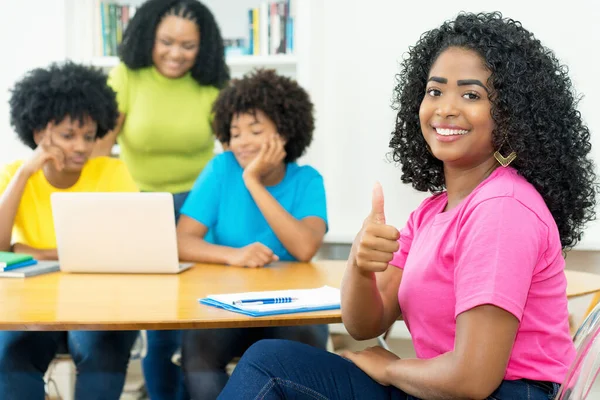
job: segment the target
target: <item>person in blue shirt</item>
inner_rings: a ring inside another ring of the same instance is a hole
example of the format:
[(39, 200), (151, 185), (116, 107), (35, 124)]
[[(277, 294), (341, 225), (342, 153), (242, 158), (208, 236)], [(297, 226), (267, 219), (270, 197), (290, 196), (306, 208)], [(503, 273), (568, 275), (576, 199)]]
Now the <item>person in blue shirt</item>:
[[(183, 206), (177, 228), (179, 255), (181, 260), (247, 267), (263, 267), (275, 261), (310, 261), (320, 247), (327, 228), (326, 196), (322, 176), (311, 166), (299, 166), (296, 161), (311, 143), (314, 127), (313, 106), (307, 92), (294, 81), (271, 70), (259, 70), (233, 81), (220, 94), (213, 107), (215, 134), (227, 151), (215, 157), (202, 172)], [(250, 345), (263, 338), (287, 338), (322, 348), (326, 347), (328, 332), (326, 325), (312, 326), (193, 330), (183, 332), (182, 361), (186, 383), (192, 399), (215, 399), (229, 379), (224, 367), (234, 358), (241, 356)]]

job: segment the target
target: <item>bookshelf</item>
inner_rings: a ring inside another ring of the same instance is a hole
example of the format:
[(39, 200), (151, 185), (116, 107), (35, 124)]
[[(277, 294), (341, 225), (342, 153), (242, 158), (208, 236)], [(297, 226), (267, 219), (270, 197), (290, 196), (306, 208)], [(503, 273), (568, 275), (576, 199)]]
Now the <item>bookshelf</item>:
[[(238, 77), (255, 68), (272, 68), (285, 75), (295, 78), (310, 92), (310, 62), (313, 45), (319, 41), (315, 33), (315, 19), (322, 5), (320, 0), (291, 0), (290, 8), (293, 18), (293, 49), (283, 54), (271, 54), (271, 49), (260, 48), (260, 55), (247, 55), (229, 54), (226, 58), (233, 77)], [(116, 56), (103, 56), (103, 49), (100, 8), (102, 2), (120, 5), (129, 5), (133, 8), (140, 6), (145, 0), (65, 0), (66, 47), (67, 57), (75, 61), (109, 70), (119, 62)], [(249, 10), (256, 9), (261, 11), (270, 10), (270, 5), (278, 0), (203, 0), (202, 2), (212, 11), (219, 24), (224, 39), (243, 39), (248, 46), (250, 33)], [(261, 19), (260, 26), (261, 32), (265, 32), (265, 22)]]
[[(293, 39), (293, 52), (289, 54), (245, 55), (227, 55), (226, 59), (233, 79), (239, 77), (256, 68), (271, 68), (281, 74), (295, 79), (309, 92), (317, 110), (323, 97), (319, 66), (311, 61), (321, 59), (325, 50), (323, 42), (325, 24), (323, 17), (324, 5), (322, 0), (292, 0), (294, 10)], [(98, 33), (100, 20), (98, 19), (101, 0), (65, 0), (66, 57), (75, 61), (98, 67), (108, 71), (118, 64), (119, 60), (117, 56), (99, 56), (98, 46), (102, 46)], [(249, 9), (263, 7), (277, 0), (201, 0), (213, 13), (220, 27), (223, 38), (243, 38), (248, 40), (249, 32)], [(111, 3), (123, 5), (140, 6), (145, 0), (115, 0)], [(118, 157), (119, 149), (116, 145), (113, 151)], [(314, 134), (318, 134), (318, 125)]]

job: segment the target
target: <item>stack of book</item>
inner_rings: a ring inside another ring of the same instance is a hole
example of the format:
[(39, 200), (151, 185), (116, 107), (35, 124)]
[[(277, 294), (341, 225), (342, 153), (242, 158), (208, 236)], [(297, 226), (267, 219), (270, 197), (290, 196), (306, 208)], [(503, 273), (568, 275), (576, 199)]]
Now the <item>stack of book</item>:
[(94, 11), (94, 21), (95, 53), (96, 56), (117, 56), (119, 46), (122, 40), (123, 35), (131, 19), (135, 13), (137, 7), (129, 4), (117, 4), (112, 1), (102, 1), (96, 0)]
[(0, 278), (21, 278), (43, 274), (51, 272), (59, 271), (60, 267), (57, 261), (38, 261), (31, 255), (8, 252), (0, 252)]
[(279, 1), (261, 1), (260, 7), (249, 9), (248, 13), (249, 19), (249, 30), (248, 55), (259, 55), (263, 56), (281, 54), (294, 54), (294, 39), (295, 5), (294, 0), (281, 0)]
[(37, 260), (34, 259), (33, 256), (25, 254), (20, 254), (9, 252), (0, 252), (0, 272), (8, 271), (20, 268), (37, 264)]

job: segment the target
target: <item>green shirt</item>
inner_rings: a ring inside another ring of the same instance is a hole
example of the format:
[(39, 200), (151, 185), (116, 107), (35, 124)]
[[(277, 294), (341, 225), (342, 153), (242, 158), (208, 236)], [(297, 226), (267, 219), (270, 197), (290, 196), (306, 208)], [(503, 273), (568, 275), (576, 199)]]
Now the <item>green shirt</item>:
[(118, 138), (122, 160), (126, 163), (135, 182), (142, 191), (158, 191), (176, 193), (189, 191), (201, 171), (213, 156), (214, 140), (211, 125), (211, 108), (220, 91), (216, 87), (199, 85), (189, 74), (177, 79), (171, 79), (163, 76), (153, 67), (131, 70), (121, 63), (110, 72), (108, 83), (117, 93), (119, 111), (125, 115), (125, 121)]

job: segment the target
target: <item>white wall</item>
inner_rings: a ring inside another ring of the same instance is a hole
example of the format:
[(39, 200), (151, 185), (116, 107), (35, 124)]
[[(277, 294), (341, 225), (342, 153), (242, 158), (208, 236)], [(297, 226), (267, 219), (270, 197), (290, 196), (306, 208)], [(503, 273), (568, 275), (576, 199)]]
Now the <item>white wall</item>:
[[(459, 11), (501, 10), (505, 15), (522, 21), (525, 27), (531, 30), (569, 66), (575, 87), (585, 95), (580, 108), (593, 133), (595, 159), (600, 163), (600, 114), (596, 112), (600, 104), (600, 80), (596, 79), (596, 66), (600, 64), (600, 34), (597, 22), (600, 18), (600, 4), (586, 0), (575, 0), (560, 8), (544, 7), (517, 0), (496, 1), (464, 0), (449, 3), (441, 0), (408, 3), (391, 0), (319, 0), (313, 8), (310, 26), (302, 25), (301, 29), (310, 30), (309, 66), (301, 66), (303, 81), (308, 81), (316, 106), (317, 128), (313, 145), (304, 160), (316, 166), (325, 175), (330, 215), (330, 238), (348, 241), (358, 229), (369, 209), (371, 188), (375, 180), (380, 180), (384, 187), (388, 220), (398, 226), (403, 225), (409, 213), (425, 197), (400, 182), (400, 169), (386, 160), (389, 138), (394, 122), (394, 113), (390, 106), (395, 75), (399, 69), (398, 63), (406, 49), (417, 40), (421, 33), (452, 17)], [(66, 43), (72, 43), (76, 39), (65, 35), (65, 3), (82, 0), (32, 0), (4, 1), (0, 21), (1, 43), (5, 61), (0, 67), (0, 164), (28, 153), (15, 138), (8, 122), (7, 91), (24, 71), (36, 66), (47, 65), (50, 61), (64, 59), (67, 53)], [(261, 0), (206, 0), (207, 4), (217, 16), (225, 36), (243, 36), (247, 28), (245, 9), (259, 4)], [(600, 242), (600, 222), (587, 236)]]
[(2, 0), (0, 19), (0, 47), (2, 54), (2, 61), (0, 65), (0, 164), (23, 157), (29, 153), (29, 149), (20, 144), (9, 124), (9, 111), (8, 106), (9, 90), (25, 71), (35, 67), (45, 66), (52, 61), (61, 60), (65, 57), (65, 45), (66, 41), (64, 23), (64, 0), (22, 0), (14, 1)]
[[(594, 157), (600, 164), (600, 115), (597, 111), (600, 106), (600, 80), (596, 78), (600, 61), (600, 34), (597, 22), (600, 18), (600, 6), (596, 1), (574, 0), (556, 7), (518, 0), (506, 0), (502, 2), (477, 0), (410, 2), (383, 0), (325, 0), (323, 45), (327, 50), (319, 61), (321, 75), (312, 79), (319, 80), (326, 97), (324, 108), (319, 110), (319, 135), (309, 157), (325, 176), (330, 214), (330, 239), (344, 241), (358, 230), (363, 219), (369, 211), (372, 184), (378, 179), (383, 184), (388, 220), (400, 227), (404, 224), (409, 213), (424, 197), (400, 182), (400, 169), (385, 161), (389, 139), (395, 116), (390, 107), (395, 74), (399, 71), (399, 62), (404, 52), (417, 41), (421, 33), (438, 26), (445, 20), (453, 18), (459, 11), (501, 11), (506, 16), (519, 20), (546, 45), (555, 51), (560, 60), (569, 66), (574, 85), (585, 97), (580, 104), (580, 109), (593, 134)], [(590, 247), (600, 248), (600, 222), (596, 222), (586, 238)]]

